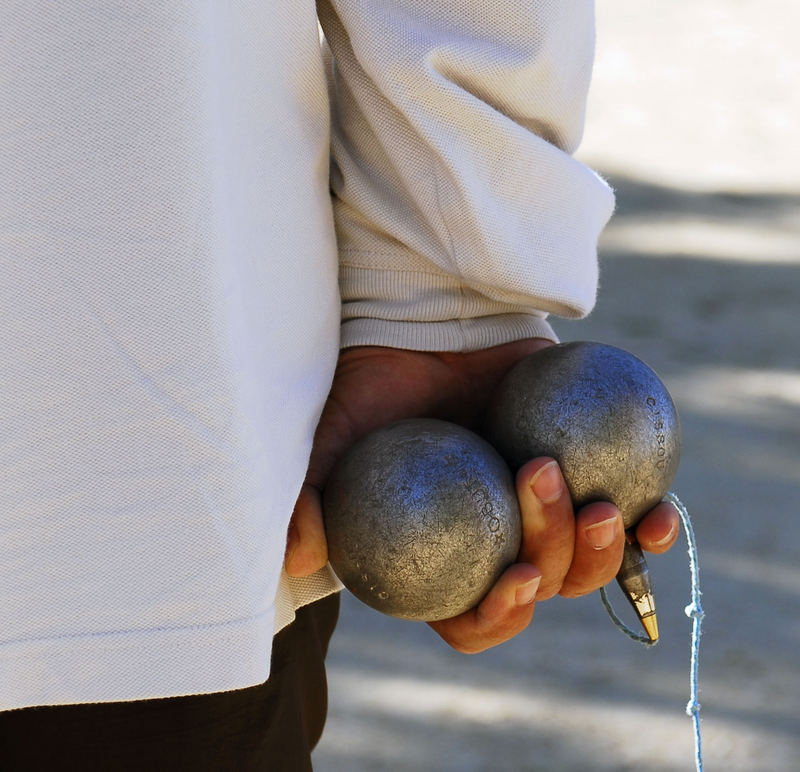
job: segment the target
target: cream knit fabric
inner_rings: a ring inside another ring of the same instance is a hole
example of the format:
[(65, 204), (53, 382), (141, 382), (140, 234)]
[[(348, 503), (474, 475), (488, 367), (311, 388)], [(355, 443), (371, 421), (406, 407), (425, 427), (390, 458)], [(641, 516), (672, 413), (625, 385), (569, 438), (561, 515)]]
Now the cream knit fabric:
[(267, 678), (272, 635), (303, 605), (340, 587), (328, 568), (308, 580), (290, 580), (281, 570), (287, 524), (306, 469), (313, 433), (330, 384), (341, 332), (343, 345), (374, 344), (432, 350), (471, 350), (533, 335), (552, 336), (546, 314), (582, 315), (592, 306), (596, 282), (596, 239), (614, 204), (605, 184), (570, 156), (579, 141), (593, 49), (592, 5), (583, 1), (345, 0), (319, 3), (319, 16), (330, 44), (327, 89), (315, 7), (309, 0), (183, 0), (167, 3), (91, 0), (76, 3), (24, 0), (0, 10), (0, 685), (0, 710), (30, 705), (138, 699), (240, 688)]
[(573, 318), (587, 313), (594, 303), (597, 282), (596, 241), (613, 208), (612, 193), (594, 173), (570, 157), (580, 141), (593, 55), (593, 10), (591, 2), (542, 1), (473, 3), (419, 0), (396, 3), (367, 0), (322, 0), (319, 14), (333, 53), (332, 82), (335, 211), (340, 254), (344, 345), (382, 343), (428, 350), (472, 350), (527, 336), (553, 336), (545, 320), (547, 311)]

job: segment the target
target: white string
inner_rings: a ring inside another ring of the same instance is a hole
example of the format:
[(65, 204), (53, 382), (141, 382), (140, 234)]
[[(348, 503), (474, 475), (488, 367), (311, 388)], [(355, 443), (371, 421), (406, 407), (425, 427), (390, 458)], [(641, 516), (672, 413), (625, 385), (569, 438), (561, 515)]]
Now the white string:
[[(687, 539), (691, 576), (691, 602), (685, 609), (685, 614), (693, 620), (691, 643), (690, 678), (690, 698), (686, 707), (686, 713), (693, 719), (695, 748), (695, 762), (697, 772), (702, 772), (703, 768), (700, 717), (701, 706), (698, 700), (698, 682), (699, 648), (702, 622), (704, 614), (700, 600), (701, 594), (699, 582), (699, 565), (696, 541), (694, 532), (689, 514), (685, 506), (674, 493), (668, 492), (665, 498), (673, 503), (679, 513)], [(600, 592), (603, 605), (614, 623), (622, 632), (632, 639), (647, 646), (656, 645), (648, 637), (628, 627), (615, 613), (608, 599), (605, 588), (601, 588)]]
[(702, 756), (700, 718), (700, 712), (701, 706), (698, 700), (698, 681), (699, 649), (702, 623), (704, 615), (700, 599), (701, 595), (699, 580), (699, 563), (695, 535), (687, 509), (674, 493), (670, 492), (666, 496), (676, 507), (681, 517), (687, 539), (691, 573), (691, 602), (685, 609), (685, 614), (693, 620), (691, 647), (690, 680), (690, 698), (686, 708), (686, 713), (693, 719), (695, 740), (695, 757), (697, 772), (702, 772), (703, 767)]

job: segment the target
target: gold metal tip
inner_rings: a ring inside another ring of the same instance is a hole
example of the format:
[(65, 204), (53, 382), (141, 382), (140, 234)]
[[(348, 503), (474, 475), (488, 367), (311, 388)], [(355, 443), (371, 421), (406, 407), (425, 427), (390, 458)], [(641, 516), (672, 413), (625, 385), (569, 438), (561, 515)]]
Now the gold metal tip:
[(632, 600), (635, 611), (651, 642), (656, 642), (659, 636), (655, 605), (655, 600), (652, 592), (646, 592)]
[(659, 637), (657, 618), (654, 612), (653, 614), (641, 618), (641, 622), (651, 642), (655, 643)]
[(646, 633), (651, 642), (655, 643), (659, 636), (656, 615), (655, 599), (646, 562), (640, 546), (630, 537), (625, 546), (622, 563), (617, 576), (617, 580), (624, 594), (631, 604)]

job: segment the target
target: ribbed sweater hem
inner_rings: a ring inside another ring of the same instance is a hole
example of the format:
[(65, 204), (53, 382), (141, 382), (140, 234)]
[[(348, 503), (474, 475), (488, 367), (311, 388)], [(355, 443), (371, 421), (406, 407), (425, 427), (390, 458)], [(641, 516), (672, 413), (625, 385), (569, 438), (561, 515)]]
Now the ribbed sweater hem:
[(461, 352), (474, 351), (529, 338), (543, 338), (558, 342), (558, 338), (546, 319), (535, 315), (515, 314), (500, 315), (470, 319), (459, 319), (436, 322), (404, 322), (370, 318), (351, 319), (342, 325), (342, 348), (371, 345), (420, 351), (438, 351)]

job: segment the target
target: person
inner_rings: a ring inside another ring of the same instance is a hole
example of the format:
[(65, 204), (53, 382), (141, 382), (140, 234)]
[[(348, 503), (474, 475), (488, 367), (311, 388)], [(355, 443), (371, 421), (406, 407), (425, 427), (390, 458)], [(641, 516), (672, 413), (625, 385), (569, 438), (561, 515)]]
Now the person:
[[(613, 194), (604, 181), (572, 156), (580, 140), (593, 52), (593, 8), (587, 1), (341, 0), (162, 4), (91, 0), (77, 4), (29, 0), (4, 7), (0, 71), (0, 704), (0, 765), (4, 769), (307, 769), (326, 714), (323, 658), (336, 619), (339, 584), (328, 565), (319, 495), (334, 461), (363, 433), (400, 417), (432, 415), (475, 427), (493, 387), (518, 359), (557, 340), (547, 316), (581, 317), (593, 307), (597, 283), (596, 239), (613, 210)], [(431, 626), (447, 643), (466, 653), (497, 645), (526, 628), (538, 600), (586, 594), (614, 578), (624, 540), (619, 511), (602, 501), (574, 513), (557, 464), (533, 458), (517, 477), (525, 535), (520, 555), (475, 610)], [(677, 532), (677, 513), (660, 504), (637, 527), (641, 544), (655, 553), (669, 548)]]

